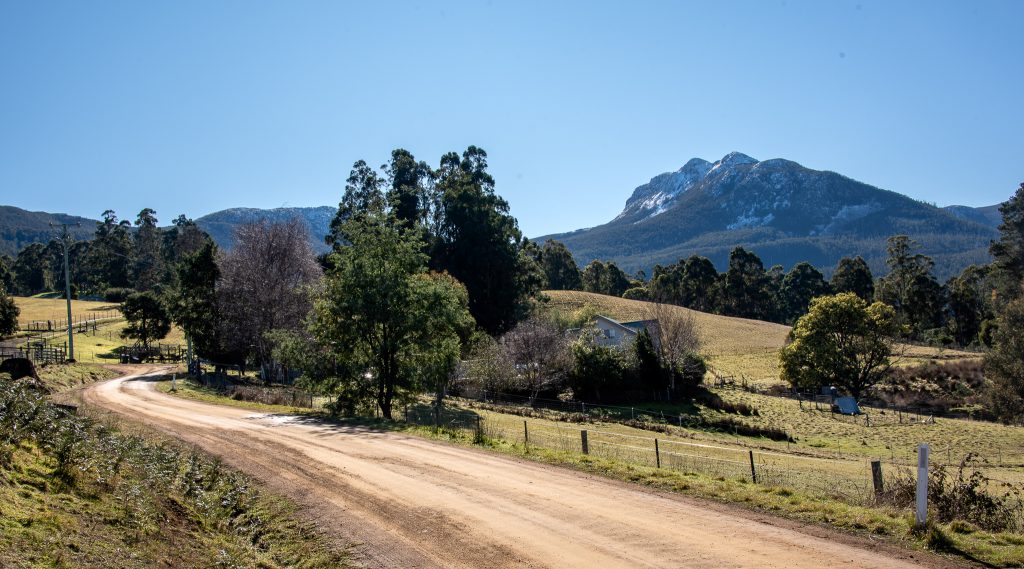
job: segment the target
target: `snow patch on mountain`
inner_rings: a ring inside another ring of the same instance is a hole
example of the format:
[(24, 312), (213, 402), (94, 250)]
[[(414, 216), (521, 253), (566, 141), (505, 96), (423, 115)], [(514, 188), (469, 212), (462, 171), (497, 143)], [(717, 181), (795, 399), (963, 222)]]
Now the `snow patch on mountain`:
[(732, 223), (726, 226), (727, 230), (732, 230), (744, 228), (759, 227), (765, 226), (771, 223), (775, 217), (773, 213), (769, 213), (763, 216), (757, 216), (752, 212), (748, 212), (741, 215)]
[(831, 217), (831, 222), (826, 225), (819, 225), (811, 234), (827, 235), (835, 231), (842, 225), (861, 218), (865, 217), (882, 209), (882, 205), (876, 202), (870, 202), (868, 203), (843, 206)]

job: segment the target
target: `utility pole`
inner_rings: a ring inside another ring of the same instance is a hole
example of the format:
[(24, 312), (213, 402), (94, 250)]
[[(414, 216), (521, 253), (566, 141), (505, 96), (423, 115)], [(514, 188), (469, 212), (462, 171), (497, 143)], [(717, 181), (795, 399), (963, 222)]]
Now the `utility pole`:
[(67, 315), (68, 355), (68, 362), (75, 362), (74, 350), (71, 298), (71, 291), (69, 269), (69, 246), (71, 238), (68, 228), (71, 226), (80, 226), (80, 223), (69, 224), (65, 223), (61, 224), (55, 224), (51, 222), (51, 227), (59, 225), (61, 228), (60, 240), (63, 246), (63, 259), (65, 282), (65, 290)]

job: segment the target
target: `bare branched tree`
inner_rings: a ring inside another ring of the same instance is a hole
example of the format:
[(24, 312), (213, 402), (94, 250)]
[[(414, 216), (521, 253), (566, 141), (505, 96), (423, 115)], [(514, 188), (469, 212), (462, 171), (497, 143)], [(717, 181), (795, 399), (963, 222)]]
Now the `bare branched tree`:
[(514, 367), (508, 359), (503, 347), (487, 335), (483, 340), (479, 341), (469, 352), (466, 360), (461, 363), (458, 372), (461, 385), (467, 388), (484, 392), (505, 391), (514, 386)]
[(559, 386), (564, 379), (570, 364), (571, 357), (568, 340), (555, 322), (537, 316), (533, 316), (521, 322), (517, 326), (502, 337), (500, 342), (509, 360), (515, 366), (516, 386), (529, 392), (531, 405), (541, 391)]
[(652, 333), (656, 348), (664, 363), (670, 370), (681, 371), (687, 360), (687, 356), (698, 354), (701, 347), (701, 339), (699, 330), (695, 319), (690, 311), (684, 308), (664, 303), (650, 303), (647, 318), (658, 322)]
[(298, 330), (311, 309), (311, 301), (306, 289), (321, 277), (322, 271), (311, 248), (305, 224), (296, 217), (288, 221), (269, 223), (264, 221), (243, 225), (236, 230), (234, 247), (220, 259), (221, 278), (217, 291), (222, 320), (222, 337), (228, 349), (235, 352), (250, 354), (264, 369), (264, 378), (267, 373), (266, 364), (270, 363), (272, 345), (266, 334), (272, 330)]

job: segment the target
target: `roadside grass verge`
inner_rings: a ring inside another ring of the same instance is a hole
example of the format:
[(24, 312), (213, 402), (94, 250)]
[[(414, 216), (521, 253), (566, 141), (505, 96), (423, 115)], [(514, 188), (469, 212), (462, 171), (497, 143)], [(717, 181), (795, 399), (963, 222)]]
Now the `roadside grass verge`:
[[(510, 425), (498, 425), (500, 414), (480, 409), (452, 408), (450, 412), (465, 415), (463, 424), (472, 425), (477, 415), (483, 418), (483, 433), (475, 433), (472, 429), (454, 428), (449, 424), (438, 428), (403, 422), (374, 419), (331, 419), (316, 411), (233, 400), (210, 391), (196, 395), (196, 389), (182, 390), (179, 383), (178, 396), (189, 397), (212, 403), (225, 404), (262, 411), (271, 410), (298, 414), (323, 416), (324, 420), (394, 431), (464, 446), (476, 446), (489, 451), (633, 483), (660, 490), (731, 504), (797, 521), (833, 527), (860, 535), (881, 538), (915, 549), (929, 549), (947, 555), (977, 560), (995, 567), (1024, 567), (1024, 536), (1016, 533), (983, 531), (969, 523), (957, 521), (947, 524), (934, 524), (925, 532), (914, 532), (912, 514), (905, 509), (898, 509), (883, 505), (854, 505), (824, 496), (809, 494), (778, 484), (753, 484), (747, 478), (734, 476), (710, 476), (703, 473), (655, 467), (573, 451), (523, 444), (522, 440), (511, 440), (508, 436), (513, 423), (522, 429), (522, 416), (505, 415)], [(623, 425), (602, 424), (600, 428), (631, 429)], [(162, 392), (170, 388), (166, 381), (158, 387)], [(829, 484), (827, 473), (820, 482)]]
[(37, 372), (42, 382), (53, 392), (59, 392), (95, 382), (113, 378), (120, 375), (117, 371), (97, 364), (85, 363), (66, 363), (64, 364), (46, 364), (37, 367)]
[(31, 390), (0, 379), (0, 566), (7, 568), (50, 567), (100, 568), (189, 567), (331, 568), (348, 566), (344, 553), (329, 547), (311, 525), (296, 522), (294, 505), (283, 499), (258, 491), (248, 478), (223, 466), (218, 460), (162, 437), (67, 413)]
[(319, 415), (323, 412), (309, 408), (286, 405), (269, 404), (253, 401), (234, 399), (225, 395), (212, 388), (204, 386), (192, 378), (184, 377), (177, 379), (175, 383), (176, 391), (172, 393), (170, 377), (164, 376), (157, 385), (157, 390), (166, 393), (190, 399), (216, 404), (268, 412), (314, 415)]

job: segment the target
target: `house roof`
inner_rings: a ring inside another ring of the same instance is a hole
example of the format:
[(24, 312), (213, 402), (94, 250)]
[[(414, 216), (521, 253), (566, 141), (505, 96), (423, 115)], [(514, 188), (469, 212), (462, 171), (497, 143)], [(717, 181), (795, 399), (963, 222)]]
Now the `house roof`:
[(603, 315), (597, 315), (598, 318), (606, 321), (625, 332), (631, 335), (636, 335), (644, 329), (657, 325), (657, 320), (642, 320), (627, 322), (623, 323)]

